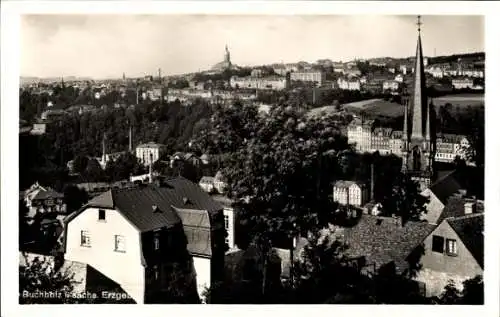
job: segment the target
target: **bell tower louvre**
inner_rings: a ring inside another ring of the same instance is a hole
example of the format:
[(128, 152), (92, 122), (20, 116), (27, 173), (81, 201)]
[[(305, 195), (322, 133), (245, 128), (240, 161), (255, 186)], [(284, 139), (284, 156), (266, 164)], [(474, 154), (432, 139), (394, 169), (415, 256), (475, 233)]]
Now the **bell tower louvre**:
[(421, 21), (418, 15), (418, 32), (413, 85), (411, 92), (410, 98), (404, 98), (404, 108), (403, 149), (403, 158), (402, 171), (410, 176), (420, 184), (422, 190), (429, 186), (433, 182), (435, 149), (434, 124), (431, 99), (427, 96), (420, 31)]

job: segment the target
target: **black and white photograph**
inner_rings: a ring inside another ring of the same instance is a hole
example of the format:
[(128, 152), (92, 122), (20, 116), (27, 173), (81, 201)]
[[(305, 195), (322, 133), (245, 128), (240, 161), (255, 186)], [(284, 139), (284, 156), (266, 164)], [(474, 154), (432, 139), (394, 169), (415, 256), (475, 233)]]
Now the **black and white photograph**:
[(9, 234), (9, 244), (18, 245), (16, 256), (19, 286), (17, 304), (256, 304), (407, 305), (485, 305), (485, 284), (500, 282), (485, 278), (485, 211), (496, 213), (485, 205), (485, 90), (496, 89), (486, 83), (487, 71), (484, 14), (409, 14), (251, 14), (35, 13), (20, 14), (18, 112), (18, 140), (18, 168), (7, 167), (18, 182), (2, 182), (18, 194), (18, 235)]

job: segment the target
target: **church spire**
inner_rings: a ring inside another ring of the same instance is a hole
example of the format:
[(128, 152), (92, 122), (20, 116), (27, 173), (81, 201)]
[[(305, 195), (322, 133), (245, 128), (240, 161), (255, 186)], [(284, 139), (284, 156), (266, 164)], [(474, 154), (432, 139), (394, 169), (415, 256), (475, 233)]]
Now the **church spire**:
[(429, 99), (427, 106), (427, 113), (426, 122), (425, 137), (426, 141), (431, 141), (431, 128), (430, 124), (431, 116), (431, 111), (432, 101)]
[(420, 16), (418, 16), (417, 24), (418, 28), (418, 35), (417, 44), (415, 65), (414, 82), (412, 103), (413, 109), (412, 114), (411, 139), (424, 139), (424, 125), (427, 107), (425, 91), (426, 87), (425, 80), (421, 39), (420, 32), (422, 24), (420, 20)]

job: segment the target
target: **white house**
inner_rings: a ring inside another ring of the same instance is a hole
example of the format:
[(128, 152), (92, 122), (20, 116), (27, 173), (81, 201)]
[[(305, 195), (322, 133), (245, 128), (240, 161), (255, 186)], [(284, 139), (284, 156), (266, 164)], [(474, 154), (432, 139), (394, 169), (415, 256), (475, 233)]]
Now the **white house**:
[(333, 189), (333, 200), (338, 203), (344, 205), (361, 206), (365, 204), (369, 199), (369, 194), (368, 187), (364, 184), (359, 183), (352, 181), (344, 181), (343, 180), (335, 182)]
[(214, 185), (214, 177), (207, 176), (203, 176), (200, 181), (199, 184), (199, 185), (204, 191), (209, 193), (213, 192), (215, 188)]
[(179, 178), (166, 180), (160, 185), (141, 186), (125, 189), (112, 189), (94, 198), (86, 205), (66, 219), (64, 246), (65, 252), (65, 260), (88, 264), (116, 283), (138, 303), (146, 303), (165, 292), (168, 286), (167, 280), (173, 264), (185, 265), (191, 268), (191, 273), (186, 283), (200, 295), (204, 289), (219, 279), (224, 260), (222, 247), (224, 239), (224, 227), (222, 213), (223, 207), (212, 199), (195, 184), (179, 176)]
[(146, 166), (152, 164), (158, 160), (166, 150), (166, 148), (164, 145), (152, 142), (143, 144), (136, 146), (136, 156), (140, 163)]

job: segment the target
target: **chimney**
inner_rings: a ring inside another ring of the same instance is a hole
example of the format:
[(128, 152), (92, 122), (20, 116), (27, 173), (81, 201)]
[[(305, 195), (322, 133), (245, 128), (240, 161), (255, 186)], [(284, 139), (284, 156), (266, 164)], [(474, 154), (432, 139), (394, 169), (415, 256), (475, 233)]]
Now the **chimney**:
[(476, 213), (476, 203), (474, 202), (468, 202), (464, 203), (464, 214), (467, 215), (471, 214)]
[(370, 199), (373, 200), (374, 200), (374, 165), (372, 162), (371, 166), (371, 170), (370, 185)]

